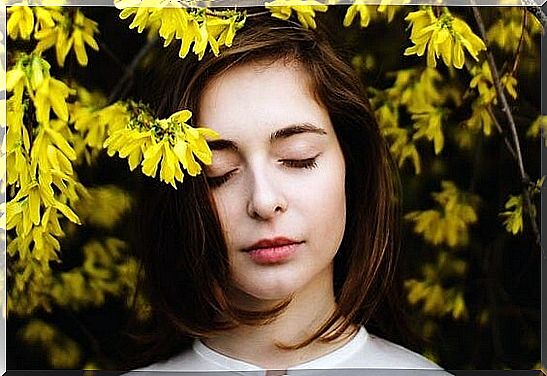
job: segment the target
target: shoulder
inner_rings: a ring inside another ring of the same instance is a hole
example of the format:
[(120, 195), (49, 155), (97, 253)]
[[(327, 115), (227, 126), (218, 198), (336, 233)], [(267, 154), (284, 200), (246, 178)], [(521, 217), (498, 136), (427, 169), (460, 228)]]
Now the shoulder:
[(135, 370), (134, 376), (141, 376), (157, 374), (156, 372), (164, 372), (168, 371), (175, 372), (188, 372), (192, 373), (197, 372), (201, 373), (206, 372), (214, 372), (215, 376), (227, 375), (234, 371), (253, 371), (262, 370), (258, 367), (250, 364), (224, 355), (216, 352), (197, 340), (196, 339), (191, 347), (184, 350), (179, 354), (164, 361), (155, 363), (147, 367)]
[(442, 368), (433, 362), (421, 355), (401, 346), (379, 337), (371, 334), (368, 335), (365, 348), (370, 368), (388, 368), (411, 369), (424, 369), (441, 370)]
[(163, 371), (199, 371), (208, 370), (203, 360), (190, 348), (183, 351), (177, 355), (166, 360), (152, 364), (146, 367), (134, 370), (137, 371), (134, 375), (147, 375), (146, 371), (150, 372)]
[(389, 372), (393, 370), (413, 370), (412, 375), (421, 375), (444, 376), (449, 375), (441, 367), (422, 356), (410, 350), (374, 335), (368, 333), (364, 327), (360, 327), (357, 333), (351, 340), (341, 347), (334, 351), (312, 361), (295, 366), (293, 369), (340, 369), (356, 371), (357, 369), (362, 370), (357, 373), (352, 372), (352, 374), (363, 374), (367, 373), (373, 375), (385, 374), (382, 370)]

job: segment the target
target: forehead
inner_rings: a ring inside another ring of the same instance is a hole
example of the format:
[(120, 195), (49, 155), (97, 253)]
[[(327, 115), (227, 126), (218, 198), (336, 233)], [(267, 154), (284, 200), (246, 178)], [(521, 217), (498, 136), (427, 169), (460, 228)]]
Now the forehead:
[(328, 131), (331, 126), (327, 110), (314, 98), (311, 80), (307, 72), (299, 63), (280, 60), (272, 63), (249, 63), (231, 68), (208, 83), (200, 98), (199, 112), (197, 118), (199, 126), (211, 128), (220, 133), (221, 138), (239, 139), (244, 136), (253, 137), (262, 137), (282, 127), (289, 125), (307, 123), (324, 128)]

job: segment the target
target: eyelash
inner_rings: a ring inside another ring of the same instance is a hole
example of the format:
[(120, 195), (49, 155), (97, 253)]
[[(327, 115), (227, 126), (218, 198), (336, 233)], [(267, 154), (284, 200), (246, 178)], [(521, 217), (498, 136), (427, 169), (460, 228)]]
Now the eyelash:
[(311, 158), (299, 160), (281, 160), (282, 163), (286, 166), (290, 168), (302, 168), (311, 169), (317, 167), (317, 156)]
[[(294, 160), (290, 159), (280, 160), (285, 167), (292, 168), (299, 168), (312, 169), (317, 167), (317, 156), (314, 157), (300, 160)], [(233, 170), (223, 175), (216, 177), (206, 177), (208, 184), (211, 188), (215, 188), (220, 186), (227, 182), (237, 170)]]
[(207, 177), (206, 179), (208, 183), (209, 187), (214, 188), (221, 186), (223, 184), (228, 181), (230, 177), (234, 174), (236, 170), (233, 170), (221, 176), (215, 177)]

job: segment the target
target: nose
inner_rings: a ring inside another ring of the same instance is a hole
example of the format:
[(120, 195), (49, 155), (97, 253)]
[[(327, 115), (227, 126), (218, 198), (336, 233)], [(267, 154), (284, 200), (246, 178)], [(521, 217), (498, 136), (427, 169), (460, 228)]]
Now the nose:
[(247, 208), (248, 215), (252, 218), (260, 220), (267, 220), (271, 219), (287, 210), (288, 203), (281, 180), (276, 178), (272, 172), (267, 171), (267, 169), (261, 169), (252, 174), (253, 178), (251, 184), (251, 192), (248, 203)]

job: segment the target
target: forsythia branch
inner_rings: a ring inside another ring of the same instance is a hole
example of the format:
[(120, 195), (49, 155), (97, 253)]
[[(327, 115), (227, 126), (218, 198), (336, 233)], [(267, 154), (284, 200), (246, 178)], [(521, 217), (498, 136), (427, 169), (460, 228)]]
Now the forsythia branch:
[(517, 158), (517, 162), (522, 183), (523, 183), (523, 190), (525, 210), (530, 220), (536, 243), (541, 249), (541, 239), (539, 230), (533, 214), (532, 204), (529, 192), (530, 179), (524, 168), (522, 154), (518, 135), (515, 122), (506, 97), (504, 91), (490, 46), (486, 33), (485, 26), (478, 8), (473, 6), (473, 14), (478, 25), (481, 36), (484, 42), (487, 47), (486, 52), (487, 59), (496, 91), (501, 103), (501, 108), (504, 113), (513, 139), (514, 149)]
[(147, 41), (147, 42), (139, 51), (135, 56), (126, 70), (123, 75), (117, 83), (113, 90), (108, 99), (108, 103), (112, 104), (122, 93), (124, 89), (124, 85), (128, 80), (132, 78), (137, 67), (141, 60), (145, 57), (152, 47), (156, 42), (158, 38), (156, 37)]

